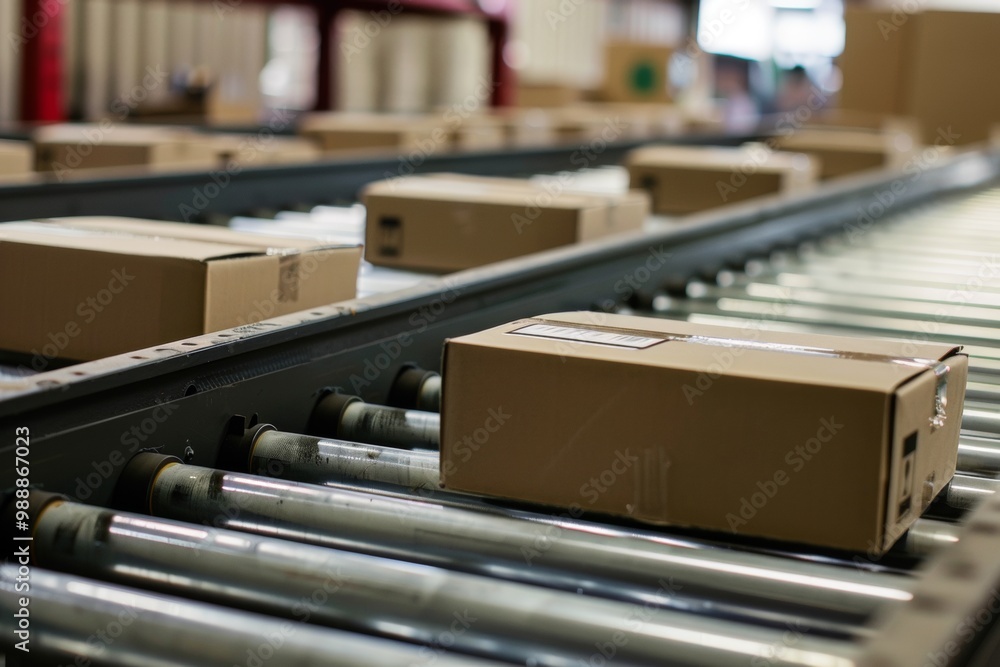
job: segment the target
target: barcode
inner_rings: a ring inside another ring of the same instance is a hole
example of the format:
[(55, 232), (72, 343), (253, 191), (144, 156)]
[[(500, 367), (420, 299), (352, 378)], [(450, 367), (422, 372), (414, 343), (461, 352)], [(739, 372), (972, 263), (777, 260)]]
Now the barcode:
[(532, 324), (509, 333), (519, 335), (564, 340), (637, 349), (642, 349), (665, 341), (667, 339), (637, 336), (589, 329), (537, 324)]

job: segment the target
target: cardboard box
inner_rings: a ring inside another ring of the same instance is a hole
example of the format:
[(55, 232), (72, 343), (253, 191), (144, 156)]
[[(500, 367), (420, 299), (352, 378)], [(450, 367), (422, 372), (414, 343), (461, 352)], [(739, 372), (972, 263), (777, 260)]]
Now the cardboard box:
[(547, 146), (556, 143), (557, 137), (552, 115), (545, 110), (536, 108), (501, 107), (491, 110), (494, 117), (499, 118), (504, 128), (506, 144), (513, 147), (530, 147)]
[(0, 224), (0, 311), (6, 313), (0, 331), (0, 348), (32, 355), (32, 364), (47, 365), (52, 358), (91, 360), (237, 326), (354, 297), (361, 250), (358, 246), (323, 245), (305, 240), (233, 232), (224, 228), (126, 219), (94, 217)]
[(661, 45), (611, 41), (605, 46), (605, 76), (603, 90), (603, 99), (612, 102), (669, 102), (671, 98), (668, 77), (668, 69), (673, 50), (669, 47)]
[(911, 35), (914, 40), (910, 51), (912, 72), (906, 111), (920, 121), (924, 143), (938, 145), (979, 143), (988, 140), (991, 126), (1000, 118), (1000, 72), (992, 65), (1000, 60), (1000, 12), (927, 11), (915, 16), (917, 20)]
[(18, 175), (33, 172), (34, 152), (33, 146), (27, 142), (7, 140), (0, 140), (0, 175)]
[(915, 153), (914, 137), (908, 134), (832, 128), (800, 129), (787, 135), (777, 135), (773, 140), (775, 147), (787, 151), (806, 153), (818, 159), (820, 164), (820, 179), (830, 179), (872, 169), (901, 168)]
[(955, 346), (762, 331), (720, 327), (667, 320), (591, 313), (562, 313), (521, 320), (445, 343), (441, 457), (441, 482), (447, 489), (552, 506), (576, 512), (599, 512), (655, 524), (680, 526), (878, 554), (888, 550), (954, 476), (968, 360)]
[(380, 181), (367, 186), (362, 194), (367, 210), (365, 260), (377, 265), (440, 272), (461, 270), (613, 234), (639, 229), (645, 218), (644, 211), (629, 201), (629, 205), (616, 208), (617, 198), (607, 196), (550, 192), (526, 182), (518, 186), (494, 183), (487, 179), (417, 176)]
[(296, 137), (226, 134), (207, 134), (204, 139), (215, 149), (219, 166), (225, 166), (234, 161), (246, 167), (313, 162), (322, 158), (323, 153), (314, 141), (304, 138)]
[(639, 190), (631, 190), (620, 193), (593, 192), (562, 183), (557, 177), (546, 178), (542, 180), (479, 176), (466, 174), (444, 173), (433, 173), (424, 175), (428, 178), (442, 179), (449, 182), (459, 182), (477, 184), (497, 190), (506, 190), (517, 193), (527, 193), (532, 196), (553, 195), (570, 195), (587, 197), (593, 200), (599, 205), (608, 207), (613, 226), (624, 229), (637, 228), (650, 215), (650, 200), (648, 194)]
[(578, 103), (582, 98), (583, 94), (580, 88), (568, 85), (556, 83), (531, 83), (519, 82), (517, 94), (517, 103), (520, 107), (535, 108), (545, 108), (562, 107)]
[[(452, 148), (461, 151), (488, 150), (500, 149), (507, 145), (507, 131), (505, 121), (501, 118), (487, 114), (471, 114), (463, 118), (459, 116), (453, 120), (452, 141)], [(454, 118), (446, 113), (444, 117), (446, 121)]]
[(334, 112), (328, 113), (310, 114), (303, 119), (299, 126), (299, 134), (316, 141), (324, 151), (335, 151), (365, 149), (371, 150), (396, 151), (420, 150), (427, 146), (448, 150), (452, 141), (451, 133), (444, 122), (437, 123), (423, 116), (414, 116), (381, 114), (343, 113)]
[(210, 169), (218, 166), (218, 156), (210, 141), (206, 142), (203, 135), (177, 128), (125, 126), (105, 122), (92, 124), (49, 126), (36, 131), (34, 138), (36, 161), (36, 170), (62, 172), (83, 169), (146, 165), (198, 169)]
[(921, 11), (910, 13), (889, 9), (873, 9), (854, 7), (845, 12), (847, 32), (844, 51), (839, 61), (844, 78), (839, 103), (843, 109), (881, 114), (912, 116), (920, 123), (922, 143), (942, 145), (975, 143), (987, 140), (990, 127), (1000, 115), (1000, 73), (987, 65), (1000, 59), (1000, 43), (994, 37), (1000, 33), (1000, 13), (967, 11)]
[[(878, 116), (891, 115), (905, 115), (907, 106), (905, 102), (910, 67), (909, 42), (906, 35), (914, 25), (905, 25), (898, 30), (893, 22), (893, 10), (846, 6), (844, 16), (846, 33), (844, 51), (837, 61), (843, 75), (843, 85), (839, 93), (838, 107), (851, 112), (864, 112)], [(915, 16), (905, 14), (909, 23)], [(893, 28), (885, 33), (886, 26)]]
[(674, 215), (692, 213), (764, 195), (804, 191), (814, 185), (819, 171), (818, 161), (803, 154), (776, 152), (756, 144), (748, 144), (740, 148), (708, 147), (653, 146), (632, 150), (626, 158), (631, 188), (645, 190), (651, 194), (653, 212)]

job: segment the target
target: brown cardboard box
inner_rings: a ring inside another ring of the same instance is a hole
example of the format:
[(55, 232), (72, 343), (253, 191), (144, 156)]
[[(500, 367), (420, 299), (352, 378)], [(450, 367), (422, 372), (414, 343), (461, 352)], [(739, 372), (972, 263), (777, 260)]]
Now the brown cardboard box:
[(300, 134), (315, 141), (325, 151), (372, 149), (387, 151), (427, 150), (431, 147), (442, 150), (450, 149), (452, 136), (446, 123), (440, 122), (436, 123), (427, 117), (383, 114), (369, 114), (333, 112), (310, 114), (303, 119), (299, 127)]
[(521, 82), (518, 87), (517, 96), (517, 102), (520, 107), (532, 108), (537, 107), (541, 108), (562, 107), (578, 103), (582, 98), (582, 92), (580, 88), (558, 83), (527, 83)]
[(206, 142), (203, 135), (179, 128), (123, 126), (104, 121), (92, 124), (49, 126), (36, 131), (34, 138), (36, 154), (36, 170), (43, 171), (68, 172), (77, 169), (101, 168), (144, 165), (173, 166), (178, 168), (209, 169), (218, 166), (218, 156), (210, 141)]
[(611, 102), (669, 102), (671, 98), (668, 83), (668, 65), (673, 52), (671, 48), (661, 45), (626, 42), (609, 42), (605, 48), (605, 78), (603, 90), (604, 99)]
[(639, 190), (632, 190), (617, 194), (588, 191), (580, 189), (562, 181), (556, 176), (542, 180), (478, 176), (466, 174), (444, 173), (425, 174), (427, 178), (441, 179), (452, 182), (459, 181), (467, 183), (480, 184), (498, 190), (509, 190), (513, 192), (526, 192), (533, 196), (540, 196), (544, 193), (557, 196), (562, 194), (589, 197), (601, 205), (609, 207), (609, 214), (615, 227), (623, 229), (631, 229), (640, 226), (650, 213), (650, 199), (647, 193)]
[(0, 348), (33, 355), (32, 365), (44, 367), (54, 358), (91, 360), (249, 323), (354, 297), (361, 250), (358, 246), (327, 246), (302, 240), (235, 232), (222, 228), (115, 218), (66, 218), (0, 225), (0, 310), (6, 314), (0, 330)]
[(890, 168), (901, 168), (914, 154), (914, 137), (907, 134), (832, 128), (813, 128), (799, 130), (789, 134), (774, 137), (774, 146), (782, 150), (805, 153), (816, 157), (820, 163), (820, 179), (835, 178), (871, 169)]
[(954, 475), (968, 361), (954, 346), (761, 331), (740, 329), (597, 313), (563, 313), (521, 320), (445, 343), (442, 417), (441, 478), (444, 488), (568, 509), (610, 514), (650, 523), (690, 527), (879, 554), (890, 548)]
[(988, 140), (990, 128), (1000, 117), (1000, 72), (993, 65), (1000, 60), (1000, 12), (926, 11), (916, 16), (913, 45), (910, 52), (912, 72), (906, 110), (920, 121), (924, 143), (941, 145), (977, 143)]
[(645, 190), (651, 194), (653, 212), (672, 215), (691, 213), (768, 194), (797, 192), (813, 187), (820, 167), (815, 159), (801, 154), (772, 151), (758, 144), (748, 144), (739, 148), (659, 146), (644, 147), (630, 152), (626, 158), (631, 187)]
[(913, 116), (920, 123), (922, 143), (942, 145), (975, 143), (988, 139), (989, 128), (1000, 115), (1000, 73), (988, 65), (1000, 59), (1000, 43), (995, 38), (1000, 32), (1000, 13), (965, 11), (926, 11), (911, 13), (895, 10), (851, 8), (846, 13), (847, 33), (844, 52), (839, 61), (844, 76), (839, 105), (844, 109), (884, 114)]
[(315, 142), (305, 138), (296, 137), (228, 134), (205, 134), (205, 141), (215, 148), (219, 165), (225, 166), (232, 162), (248, 167), (312, 162), (321, 158), (323, 154)]
[(18, 141), (0, 140), (0, 175), (18, 175), (33, 172), (34, 150), (31, 144), (27, 142)]
[(444, 120), (452, 123), (452, 147), (457, 150), (490, 150), (502, 148), (507, 144), (507, 131), (505, 121), (501, 118), (487, 114), (471, 114), (463, 118), (459, 116), (450, 116), (446, 114)]
[(546, 109), (531, 108), (508, 107), (492, 109), (492, 114), (501, 120), (504, 128), (506, 144), (515, 147), (533, 147), (550, 145), (556, 142), (556, 131), (552, 116)]
[(643, 211), (630, 198), (627, 205), (617, 209), (615, 197), (565, 193), (550, 193), (539, 187), (491, 183), (489, 179), (430, 177), (399, 178), (369, 184), (362, 194), (367, 209), (366, 258), (372, 264), (429, 271), (446, 272), (479, 266), (527, 254), (640, 228), (645, 218)]
[[(843, 85), (839, 95), (839, 105), (842, 109), (855, 112), (865, 112), (877, 115), (905, 115), (906, 105), (907, 78), (910, 72), (909, 41), (906, 35), (914, 26), (904, 24), (898, 31), (893, 23), (893, 10), (849, 6), (844, 9), (846, 30), (844, 51), (837, 61), (843, 76)], [(904, 15), (908, 22), (913, 19), (913, 15)], [(886, 26), (893, 29), (887, 31)]]

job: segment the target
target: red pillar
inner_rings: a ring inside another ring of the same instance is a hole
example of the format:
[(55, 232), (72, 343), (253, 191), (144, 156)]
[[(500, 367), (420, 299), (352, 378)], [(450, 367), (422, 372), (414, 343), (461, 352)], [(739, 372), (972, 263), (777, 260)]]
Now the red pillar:
[(63, 3), (58, 0), (23, 0), (23, 16), (18, 28), (16, 43), (21, 53), (21, 119), (27, 121), (59, 121), (64, 119), (64, 105), (62, 97), (62, 63), (63, 59), (62, 28), (62, 17)]
[(335, 31), (339, 8), (332, 6), (328, 3), (317, 3), (316, 8), (319, 33), (319, 51), (318, 56), (316, 110), (329, 110), (333, 108), (336, 96), (335, 89), (337, 36)]

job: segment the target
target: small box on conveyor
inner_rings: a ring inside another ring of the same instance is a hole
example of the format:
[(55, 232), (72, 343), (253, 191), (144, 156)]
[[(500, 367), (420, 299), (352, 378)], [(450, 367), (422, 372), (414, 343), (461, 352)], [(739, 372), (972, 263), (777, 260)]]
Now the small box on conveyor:
[(831, 179), (873, 169), (901, 168), (913, 157), (916, 148), (915, 135), (899, 132), (867, 131), (858, 129), (830, 128), (801, 129), (774, 137), (774, 145), (781, 150), (808, 154), (820, 160), (820, 179)]
[(33, 172), (34, 152), (33, 146), (29, 142), (0, 140), (0, 175), (21, 175)]
[(32, 367), (41, 371), (54, 359), (91, 360), (250, 323), (355, 297), (361, 246), (327, 245), (300, 238), (288, 238), (237, 232), (223, 228), (120, 218), (84, 217), (0, 224), (0, 310), (5, 316), (0, 331), (0, 349), (30, 354)]
[(637, 149), (627, 154), (626, 163), (630, 177), (630, 187), (647, 191), (652, 196), (652, 208), (655, 213), (678, 215), (696, 212), (764, 195), (800, 192), (815, 185), (819, 169), (819, 161), (803, 154), (772, 151), (764, 145), (749, 144), (739, 148), (715, 147), (651, 146)]
[(452, 135), (446, 123), (434, 121), (428, 117), (387, 114), (373, 114), (332, 112), (311, 114), (303, 118), (298, 130), (300, 134), (317, 142), (324, 151), (354, 151), (365, 150), (400, 151), (420, 150), (427, 153), (437, 150), (449, 151), (452, 141)]
[(522, 320), (447, 341), (444, 356), (441, 452), (441, 478), (444, 488), (585, 512), (600, 512), (655, 524), (680, 526), (878, 554), (888, 550), (954, 476), (969, 358), (956, 346), (739, 329), (657, 319), (580, 312), (555, 314)]
[(98, 123), (77, 125), (70, 124), (45, 127), (37, 130), (34, 137), (35, 149), (35, 166), (38, 171), (56, 172), (60, 176), (78, 169), (138, 166), (148, 166), (206, 170), (219, 166), (217, 147), (203, 135), (179, 128), (135, 126), (125, 126), (103, 121)]
[(441, 174), (432, 176), (401, 177), (371, 184), (364, 189), (362, 198), (367, 208), (366, 243), (365, 258), (372, 264), (437, 272), (456, 271), (605, 236), (640, 229), (648, 213), (648, 198), (642, 193), (611, 195), (580, 193), (545, 187), (527, 180), (482, 178)]

